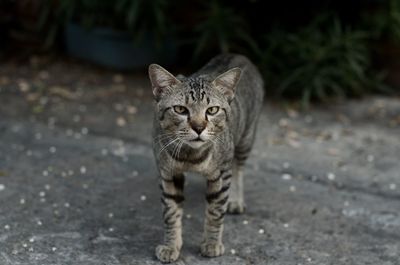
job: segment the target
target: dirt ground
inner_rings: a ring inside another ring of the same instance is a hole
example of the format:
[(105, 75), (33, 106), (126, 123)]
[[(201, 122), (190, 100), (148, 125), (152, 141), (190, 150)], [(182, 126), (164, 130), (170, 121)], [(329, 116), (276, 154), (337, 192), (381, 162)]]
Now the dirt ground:
[[(0, 65), (0, 265), (48, 265), (52, 264), (95, 265), (159, 264), (154, 255), (154, 248), (162, 239), (161, 205), (156, 170), (151, 149), (152, 99), (148, 80), (144, 72), (122, 74), (77, 62), (38, 57), (32, 57), (29, 63), (8, 63)], [(370, 97), (363, 99), (312, 107), (309, 111), (300, 111), (288, 104), (279, 105), (267, 99), (262, 114), (255, 147), (246, 167), (245, 190), (247, 212), (241, 216), (226, 216), (224, 240), (226, 255), (212, 259), (200, 257), (199, 251), (204, 209), (204, 181), (201, 176), (190, 175), (186, 189), (184, 228), (184, 245), (178, 265), (219, 264), (226, 265), (249, 264), (292, 265), (304, 264), (399, 265), (400, 259), (400, 98)]]

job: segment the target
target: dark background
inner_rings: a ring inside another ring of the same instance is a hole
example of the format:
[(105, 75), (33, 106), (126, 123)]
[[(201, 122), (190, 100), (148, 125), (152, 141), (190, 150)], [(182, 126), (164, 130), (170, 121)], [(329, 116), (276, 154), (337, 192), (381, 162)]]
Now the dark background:
[[(227, 1), (220, 0), (208, 1), (174, 1), (156, 0), (152, 1), (130, 0), (105, 1), (83, 0), (24, 0), (20, 1), (2, 0), (0, 4), (0, 33), (2, 37), (0, 52), (1, 59), (23, 62), (33, 55), (52, 56), (57, 59), (76, 58), (122, 71), (144, 71), (148, 64), (155, 62), (163, 65), (174, 71), (192, 72), (218, 53), (232, 52), (245, 54), (258, 65), (266, 80), (269, 95), (289, 99), (300, 99), (305, 107), (310, 102), (361, 96), (372, 93), (398, 93), (400, 85), (398, 76), (400, 47), (400, 5), (398, 0), (338, 1)], [(81, 35), (76, 36), (77, 29)]]

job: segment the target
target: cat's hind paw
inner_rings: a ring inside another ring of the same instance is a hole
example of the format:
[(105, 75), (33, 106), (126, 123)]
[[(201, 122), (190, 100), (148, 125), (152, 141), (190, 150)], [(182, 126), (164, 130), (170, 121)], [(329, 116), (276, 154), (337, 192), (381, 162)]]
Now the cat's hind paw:
[(159, 260), (164, 263), (170, 263), (175, 261), (178, 259), (180, 252), (177, 248), (171, 246), (163, 245), (159, 245), (156, 249), (156, 256), (158, 259)]
[(227, 212), (230, 214), (240, 214), (244, 213), (245, 207), (245, 206), (244, 202), (240, 201), (229, 201), (228, 204), (227, 208)]
[(210, 257), (215, 257), (223, 255), (224, 251), (225, 251), (224, 246), (222, 243), (203, 243), (201, 246), (201, 253), (203, 256)]

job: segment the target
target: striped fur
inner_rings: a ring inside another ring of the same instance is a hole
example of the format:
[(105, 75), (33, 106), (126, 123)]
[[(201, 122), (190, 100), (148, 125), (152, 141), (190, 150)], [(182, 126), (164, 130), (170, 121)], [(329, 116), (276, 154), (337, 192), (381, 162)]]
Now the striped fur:
[(178, 259), (182, 243), (182, 229), (184, 172), (190, 171), (200, 173), (205, 176), (207, 183), (205, 218), (203, 240), (201, 246), (201, 254), (210, 258), (224, 254), (224, 248), (222, 240), (224, 213), (242, 213), (244, 209), (242, 168), (251, 151), (263, 98), (263, 81), (255, 66), (242, 55), (218, 55), (196, 73), (188, 77), (179, 75), (177, 78), (158, 65), (152, 65), (148, 68), (156, 103), (154, 125), (154, 152), (160, 175), (160, 185), (162, 192), (163, 215), (165, 232), (164, 243), (156, 248), (156, 257), (163, 262), (172, 262)]

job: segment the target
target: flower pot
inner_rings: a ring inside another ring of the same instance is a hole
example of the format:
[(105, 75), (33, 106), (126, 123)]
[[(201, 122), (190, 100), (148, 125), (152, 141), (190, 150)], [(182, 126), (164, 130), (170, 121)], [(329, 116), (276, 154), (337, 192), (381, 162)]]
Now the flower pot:
[(166, 65), (172, 64), (176, 58), (176, 47), (171, 40), (165, 40), (158, 45), (151, 34), (146, 34), (139, 40), (135, 41), (131, 33), (123, 31), (119, 31), (109, 28), (95, 28), (87, 30), (77, 24), (69, 23), (66, 27), (65, 33), (66, 47), (68, 53), (73, 56), (101, 65), (121, 70), (129, 70), (137, 68), (142, 68), (154, 62)]

